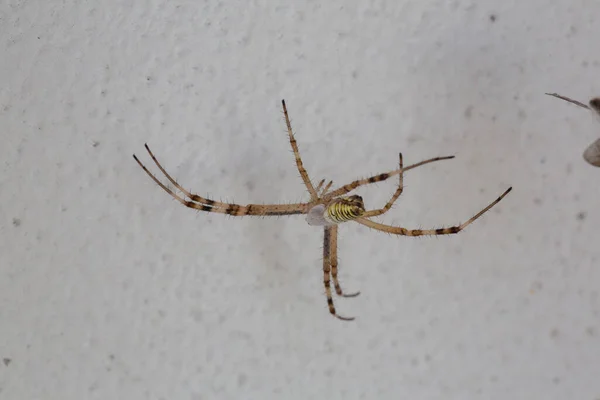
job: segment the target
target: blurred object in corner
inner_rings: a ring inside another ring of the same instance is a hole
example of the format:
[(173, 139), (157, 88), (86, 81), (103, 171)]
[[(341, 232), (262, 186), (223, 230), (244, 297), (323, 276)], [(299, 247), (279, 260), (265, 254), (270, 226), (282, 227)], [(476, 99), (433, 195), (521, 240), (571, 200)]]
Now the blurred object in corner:
[[(600, 97), (593, 98), (589, 102), (589, 106), (584, 104), (580, 102), (558, 94), (556, 93), (546, 93), (547, 95), (552, 96), (571, 103), (583, 108), (585, 108), (592, 111), (600, 122)], [(600, 138), (591, 144), (583, 153), (583, 158), (590, 164), (597, 167), (600, 167)]]

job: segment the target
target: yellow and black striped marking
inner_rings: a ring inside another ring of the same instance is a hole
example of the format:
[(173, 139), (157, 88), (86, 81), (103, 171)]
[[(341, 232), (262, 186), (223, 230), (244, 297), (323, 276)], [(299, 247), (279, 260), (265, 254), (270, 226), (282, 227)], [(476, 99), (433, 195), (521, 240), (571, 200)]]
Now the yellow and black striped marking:
[(325, 217), (329, 222), (337, 224), (353, 220), (361, 216), (365, 213), (365, 209), (362, 197), (354, 194), (353, 196), (338, 198), (332, 201), (326, 208), (325, 213)]

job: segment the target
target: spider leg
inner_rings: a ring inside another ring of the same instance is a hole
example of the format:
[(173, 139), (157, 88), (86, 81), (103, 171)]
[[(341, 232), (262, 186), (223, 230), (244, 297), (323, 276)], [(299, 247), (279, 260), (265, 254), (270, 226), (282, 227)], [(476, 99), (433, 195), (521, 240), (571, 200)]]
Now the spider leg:
[(437, 161), (452, 159), (455, 157), (453, 156), (445, 156), (443, 157), (437, 157), (422, 161), (403, 168), (372, 176), (364, 179), (356, 180), (332, 191), (323, 197), (323, 200), (328, 200), (345, 194), (361, 186), (378, 182), (384, 181), (394, 176), (414, 168)]
[(423, 230), (421, 229), (407, 229), (405, 228), (382, 224), (361, 217), (353, 220), (358, 223), (373, 229), (392, 234), (407, 236), (441, 235), (454, 234), (460, 232), (490, 209), (504, 198), (512, 189), (512, 187), (510, 187), (498, 198), (467, 221), (457, 226), (445, 228)]
[(349, 294), (344, 294), (339, 283), (338, 276), (338, 268), (337, 247), (338, 225), (334, 225), (329, 227), (325, 227), (325, 230), (329, 230), (330, 246), (330, 252), (331, 274), (333, 281), (334, 287), (337, 295), (344, 297), (354, 297), (358, 296), (361, 292), (357, 292)]
[[(592, 110), (597, 118), (600, 117), (600, 98), (594, 98), (589, 101), (589, 106), (586, 105), (580, 102), (558, 94), (556, 93), (546, 93), (547, 95), (552, 96), (571, 103), (583, 108), (587, 109)], [(586, 149), (583, 154), (583, 158), (590, 164), (597, 167), (600, 167), (600, 139), (595, 141), (590, 145)]]
[(230, 203), (225, 203), (219, 202), (190, 193), (181, 186), (167, 173), (154, 156), (146, 144), (146, 148), (154, 161), (161, 171), (174, 186), (183, 192), (185, 196), (191, 199), (191, 201), (186, 200), (178, 195), (171, 189), (164, 184), (142, 164), (134, 154), (133, 157), (140, 166), (150, 177), (153, 181), (180, 203), (187, 207), (203, 211), (212, 212), (237, 216), (251, 215), (258, 216), (276, 216), (306, 214), (309, 208), (309, 203), (283, 204), (261, 205), (255, 204), (241, 205)]
[(295, 157), (297, 168), (309, 192), (311, 197), (311, 201), (314, 201), (318, 199), (317, 192), (313, 186), (306, 170), (303, 165), (300, 155), (296, 140), (293, 133), (287, 110), (286, 105), (284, 99), (282, 102), (283, 110), (288, 131), (289, 139)]
[[(195, 202), (202, 203), (209, 205), (214, 208), (219, 206), (219, 204), (225, 204), (223, 203), (214, 202), (214, 201), (197, 195), (189, 192), (176, 181), (164, 168), (159, 162), (152, 152), (147, 144), (144, 145), (147, 151), (156, 165), (166, 178), (179, 190), (187, 197), (191, 200)], [(140, 166), (148, 173), (153, 176), (140, 162), (134, 154), (134, 157)]]
[(368, 218), (381, 215), (388, 211), (401, 194), (403, 191), (403, 161), (402, 152), (399, 155), (399, 170), (401, 171), (399, 174), (399, 184), (397, 189), (390, 200), (388, 201), (382, 209), (375, 210), (369, 211), (361, 216), (365, 218)]
[(558, 94), (556, 93), (547, 93), (545, 94), (571, 103), (583, 108), (590, 109), (588, 106), (580, 102), (569, 98)]
[(327, 226), (324, 229), (323, 262), (324, 283), (327, 299), (328, 307), (331, 314), (337, 318), (341, 320), (349, 321), (355, 319), (341, 316), (337, 314), (334, 305), (332, 296), (330, 280), (331, 276), (331, 250), (330, 246), (331, 240), (330, 238), (331, 232)]

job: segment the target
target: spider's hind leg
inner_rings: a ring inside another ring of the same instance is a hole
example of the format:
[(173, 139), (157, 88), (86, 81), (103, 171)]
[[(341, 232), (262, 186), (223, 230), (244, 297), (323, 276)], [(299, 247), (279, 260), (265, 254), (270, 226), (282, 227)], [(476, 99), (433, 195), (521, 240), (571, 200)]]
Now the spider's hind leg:
[(330, 239), (330, 253), (331, 273), (335, 290), (338, 296), (347, 297), (354, 297), (358, 296), (361, 292), (356, 292), (348, 294), (344, 294), (338, 280), (338, 268), (337, 247), (337, 243), (338, 229), (337, 225), (336, 225), (326, 228), (330, 230), (329, 241)]
[[(145, 147), (156, 165), (176, 189), (172, 189), (163, 183), (152, 173), (147, 168), (134, 153), (133, 157), (138, 164), (153, 181), (173, 198), (185, 206), (202, 211), (218, 213), (234, 216), (243, 216), (247, 215), (262, 216), (276, 216), (306, 214), (308, 210), (309, 203), (283, 204), (253, 204), (241, 205), (237, 204), (220, 202), (191, 193), (181, 186), (176, 181), (171, 175), (167, 173), (146, 144)], [(179, 195), (176, 190), (182, 191), (184, 197)]]
[(506, 191), (495, 200), (483, 209), (463, 223), (452, 227), (432, 229), (408, 229), (401, 227), (382, 224), (371, 220), (367, 218), (360, 217), (352, 220), (360, 224), (376, 230), (392, 234), (404, 236), (418, 236), (441, 235), (457, 234), (463, 230), (501, 201), (512, 189), (510, 186)]
[(341, 320), (350, 321), (355, 318), (344, 317), (337, 314), (335, 308), (333, 301), (331, 287), (332, 264), (331, 263), (331, 227), (324, 227), (323, 264), (324, 283), (328, 306), (330, 313), (337, 318)]

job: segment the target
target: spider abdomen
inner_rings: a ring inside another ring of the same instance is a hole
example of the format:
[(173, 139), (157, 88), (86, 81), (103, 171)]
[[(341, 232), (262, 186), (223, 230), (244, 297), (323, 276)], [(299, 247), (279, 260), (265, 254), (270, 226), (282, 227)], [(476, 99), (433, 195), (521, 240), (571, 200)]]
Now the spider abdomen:
[(355, 196), (344, 197), (333, 200), (326, 208), (324, 214), (325, 219), (332, 223), (337, 224), (353, 220), (363, 215), (365, 210), (362, 198), (360, 196), (354, 195)]

